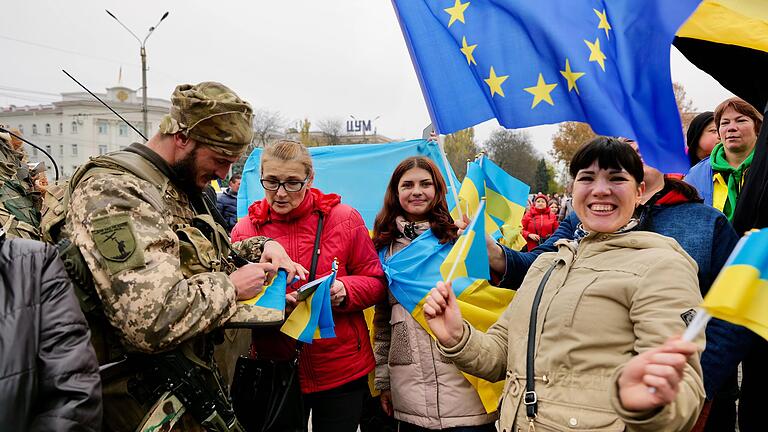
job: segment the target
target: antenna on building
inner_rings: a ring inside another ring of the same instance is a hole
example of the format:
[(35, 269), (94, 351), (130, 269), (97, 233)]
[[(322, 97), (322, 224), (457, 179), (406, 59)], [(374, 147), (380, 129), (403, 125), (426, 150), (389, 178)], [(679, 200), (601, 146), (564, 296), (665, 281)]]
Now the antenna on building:
[(118, 117), (130, 127), (146, 141), (149, 140), (135, 127), (121, 115), (118, 113), (95, 94), (87, 88), (65, 70), (62, 69), (63, 74), (64, 73), (76, 83), (85, 90), (98, 101), (102, 104)]

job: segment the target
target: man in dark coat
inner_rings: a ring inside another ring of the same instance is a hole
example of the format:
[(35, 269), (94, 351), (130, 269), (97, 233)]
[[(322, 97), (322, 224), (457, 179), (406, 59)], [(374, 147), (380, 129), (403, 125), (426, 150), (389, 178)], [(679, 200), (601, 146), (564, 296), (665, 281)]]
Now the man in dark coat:
[(100, 431), (102, 416), (101, 382), (95, 353), (90, 343), (90, 332), (68, 277), (54, 247), (36, 241), (21, 239), (5, 239), (5, 234), (0, 228), (0, 284), (0, 347), (4, 347), (0, 359), (0, 429), (11, 431)]
[(218, 210), (227, 223), (226, 230), (231, 230), (237, 222), (237, 196), (241, 181), (241, 174), (233, 174), (229, 180), (228, 187), (218, 196), (217, 205)]

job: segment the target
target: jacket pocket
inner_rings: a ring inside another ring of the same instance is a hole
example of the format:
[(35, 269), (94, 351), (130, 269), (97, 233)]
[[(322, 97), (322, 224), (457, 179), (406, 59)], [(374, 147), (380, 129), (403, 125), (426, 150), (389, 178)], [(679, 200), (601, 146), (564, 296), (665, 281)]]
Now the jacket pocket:
[(614, 410), (573, 403), (549, 400), (539, 398), (539, 414), (535, 422), (553, 430), (562, 431), (589, 431), (612, 432), (620, 432), (625, 430), (625, 426)]
[(221, 263), (213, 246), (200, 230), (194, 227), (188, 226), (177, 229), (176, 234), (179, 240), (179, 248), (181, 268), (183, 275), (187, 278), (191, 277), (196, 274), (201, 273), (221, 270)]
[(414, 356), (411, 344), (412, 336), (408, 327), (407, 318), (404, 314), (404, 309), (399, 305), (395, 305), (392, 309), (390, 322), (391, 326), (391, 336), (388, 362), (390, 366), (405, 365), (409, 365), (414, 363)]
[(565, 326), (570, 328), (573, 324), (574, 318), (579, 305), (583, 299), (587, 290), (597, 278), (597, 275), (589, 277), (585, 280), (573, 285), (561, 288), (561, 292), (557, 296), (566, 297), (559, 300), (564, 302), (565, 313), (566, 319)]

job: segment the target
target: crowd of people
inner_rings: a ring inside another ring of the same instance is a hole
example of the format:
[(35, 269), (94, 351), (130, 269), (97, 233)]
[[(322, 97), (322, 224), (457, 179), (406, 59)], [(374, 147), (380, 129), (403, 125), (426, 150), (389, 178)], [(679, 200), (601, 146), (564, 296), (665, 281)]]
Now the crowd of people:
[[(693, 119), (687, 134), (691, 169), (685, 178), (664, 174), (643, 162), (640, 145), (626, 138), (598, 137), (584, 144), (568, 164), (571, 181), (564, 196), (535, 193), (520, 225), (527, 246), (518, 251), (489, 239), (486, 243), (493, 284), (516, 291), (515, 298), (486, 332), (464, 319), (450, 282), (437, 282), (423, 301), (423, 316), (413, 316), (390, 274), (410, 265), (411, 255), (447, 253), (468, 224), (451, 218), (444, 177), (431, 158), (408, 157), (393, 170), (371, 235), (359, 213), (334, 191), (318, 190), (312, 158), (302, 143), (284, 139), (268, 145), (261, 153), (260, 178), (265, 198), (249, 204), (247, 215), (237, 219), (237, 197), (242, 177), (228, 173), (253, 139), (251, 106), (223, 84), (178, 85), (172, 96), (172, 108), (150, 141), (92, 159), (64, 183), (45, 188), (23, 171), (23, 155), (2, 135), (4, 188), (15, 192), (0, 208), (0, 286), (0, 347), (0, 424), (13, 430), (127, 430), (300, 431), (312, 426), (313, 431), (513, 431), (610, 430), (645, 431), (734, 431), (738, 422), (743, 432), (760, 430), (761, 370), (752, 349), (764, 343), (747, 329), (715, 319), (691, 342), (680, 338), (740, 237), (730, 223), (751, 163), (763, 116), (743, 100), (732, 98)], [(285, 316), (302, 302), (297, 287), (330, 273), (337, 268), (329, 294), (336, 334), (304, 345), (277, 330), (284, 316), (252, 302), (279, 270), (286, 272)], [(504, 384), (496, 410), (489, 410), (465, 374)], [(228, 186), (217, 199), (210, 192), (210, 181), (227, 178)], [(264, 407), (238, 403), (249, 391), (260, 395)], [(736, 367), (744, 360), (743, 378), (740, 384)], [(288, 378), (270, 381), (284, 367)], [(374, 309), (370, 330), (364, 311)]]

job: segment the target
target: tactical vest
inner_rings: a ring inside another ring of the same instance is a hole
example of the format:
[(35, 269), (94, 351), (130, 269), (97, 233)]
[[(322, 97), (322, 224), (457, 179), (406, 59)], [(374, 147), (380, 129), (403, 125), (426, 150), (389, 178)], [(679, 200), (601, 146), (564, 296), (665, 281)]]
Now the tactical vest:
[[(227, 231), (215, 222), (211, 214), (196, 214), (186, 194), (181, 192), (149, 161), (140, 155), (129, 151), (119, 151), (91, 159), (77, 170), (68, 182), (49, 189), (44, 205), (42, 219), (42, 229), (45, 240), (56, 244), (67, 271), (72, 279), (81, 306), (91, 326), (93, 345), (101, 365), (118, 362), (126, 357), (126, 352), (104, 314), (88, 267), (78, 247), (71, 242), (65, 221), (70, 198), (76, 186), (86, 180), (100, 174), (126, 174), (133, 175), (155, 186), (157, 194), (154, 201), (163, 203), (172, 222), (171, 226), (179, 240), (181, 271), (185, 278), (204, 272), (233, 272), (234, 266), (228, 258), (230, 246)], [(157, 400), (147, 415), (143, 425), (151, 429), (153, 419), (169, 407), (174, 407), (180, 417), (185, 410), (208, 430), (225, 431), (240, 431), (223, 385), (223, 381), (213, 360), (213, 347), (209, 335), (204, 338), (196, 338), (167, 353), (146, 355), (131, 353), (127, 355), (133, 369), (142, 371), (144, 378), (128, 380), (127, 390), (137, 400)], [(116, 380), (124, 379), (126, 374), (118, 368), (117, 372), (101, 373), (106, 389), (113, 373)], [(168, 383), (166, 389), (158, 386), (157, 381)], [(161, 414), (157, 422), (165, 421)]]
[(0, 143), (3, 147), (0, 153), (0, 225), (10, 238), (40, 239), (40, 213), (37, 207), (40, 195), (32, 190), (33, 186), (29, 178), (29, 170), (12, 153), (11, 149)]

